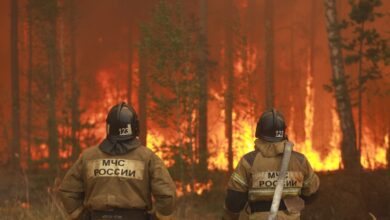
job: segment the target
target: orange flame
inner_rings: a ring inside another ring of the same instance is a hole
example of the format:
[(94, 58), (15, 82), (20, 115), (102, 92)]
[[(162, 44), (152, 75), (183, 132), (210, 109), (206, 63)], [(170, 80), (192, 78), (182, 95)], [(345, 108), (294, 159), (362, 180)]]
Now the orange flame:
[(383, 139), (383, 147), (377, 146), (372, 138), (373, 134), (372, 133), (369, 129), (365, 128), (364, 129), (364, 134), (362, 142), (363, 142), (361, 152), (361, 163), (364, 168), (372, 170), (378, 168), (385, 168), (387, 165), (387, 148), (389, 145), (389, 134), (386, 134)]
[[(314, 114), (315, 114), (313, 77), (309, 67), (307, 70), (305, 106), (304, 110), (305, 116), (304, 121), (305, 139), (301, 142), (295, 142), (295, 150), (305, 154), (312, 165), (313, 169), (317, 171), (337, 170), (342, 168), (340, 147), (341, 139), (341, 134), (338, 116), (335, 109), (331, 109), (331, 119), (332, 131), (330, 136), (328, 146), (330, 150), (324, 155), (313, 147), (313, 142)], [(210, 112), (219, 112), (215, 119), (210, 120), (209, 129), (209, 148), (210, 156), (208, 159), (208, 169), (227, 170), (227, 143), (224, 132), (224, 111), (219, 103), (223, 103), (224, 99), (223, 95), (213, 90), (211, 92), (217, 102), (209, 103)], [(234, 109), (233, 116), (233, 125), (234, 167), (241, 157), (254, 149), (254, 134), (255, 122), (249, 117), (242, 117), (241, 109)], [(364, 128), (364, 132), (361, 161), (362, 166), (366, 169), (375, 169), (387, 166), (386, 152), (389, 145), (389, 133), (385, 135), (380, 145), (374, 141), (372, 132), (368, 128)], [(103, 138), (106, 133), (104, 123), (105, 113), (110, 106), (116, 103), (117, 100), (125, 97), (125, 91), (112, 91), (109, 76), (112, 75), (109, 70), (103, 70), (98, 73), (100, 83), (104, 91), (104, 102), (96, 103), (100, 106), (105, 106), (95, 113), (94, 117), (88, 119), (92, 123), (97, 124), (95, 131), (96, 136)], [(147, 139), (148, 145), (160, 158), (164, 158), (165, 165), (169, 167), (174, 165), (175, 161), (172, 159), (174, 152), (167, 150), (161, 150), (162, 144), (169, 144), (172, 137), (166, 135), (158, 132), (158, 130), (151, 127), (148, 131)], [(32, 160), (39, 160), (49, 157), (49, 150), (47, 144), (40, 144), (42, 145), (32, 147), (31, 156)], [(293, 130), (295, 109), (291, 106), (288, 122), (289, 125), (287, 133), (292, 141), (297, 140)], [(196, 183), (194, 189), (199, 194), (211, 187), (211, 183)], [(238, 60), (235, 65), (235, 69), (239, 75), (245, 74), (242, 61)], [(60, 149), (60, 158), (67, 158), (71, 156), (71, 149)], [(189, 192), (188, 185), (177, 194)], [(254, 63), (256, 59), (254, 55), (249, 58), (249, 63)], [(48, 167), (48, 163), (44, 163), (42, 167)], [(81, 140), (84, 134), (80, 133)], [(198, 158), (192, 158), (193, 162)], [(66, 167), (70, 164), (66, 164), (62, 167)], [(96, 108), (92, 107), (90, 109), (96, 110)]]
[[(196, 182), (195, 180), (194, 185), (194, 193), (198, 195), (200, 195), (204, 193), (205, 192), (210, 190), (213, 184), (211, 180), (207, 180), (209, 181), (205, 183)], [(176, 193), (179, 197), (191, 192), (192, 190), (191, 184), (188, 184), (190, 183), (183, 185), (181, 182), (177, 181), (176, 182)]]

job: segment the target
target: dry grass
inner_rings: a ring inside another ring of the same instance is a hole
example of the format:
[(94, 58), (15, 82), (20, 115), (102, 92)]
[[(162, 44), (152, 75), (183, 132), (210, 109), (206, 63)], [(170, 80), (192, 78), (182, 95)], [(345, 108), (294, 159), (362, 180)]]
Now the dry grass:
[(0, 219), (19, 220), (39, 220), (37, 219), (44, 220), (63, 220), (65, 219), (61, 213), (61, 211), (55, 206), (53, 202), (48, 199), (46, 201), (40, 204), (35, 204), (30, 207), (25, 207), (22, 203), (15, 201), (7, 201), (3, 203), (0, 207)]
[[(28, 207), (20, 201), (25, 201), (25, 195), (23, 181), (16, 184), (12, 181), (0, 181), (0, 219), (6, 219), (19, 220), (17, 219), (30, 220), (40, 219), (47, 220), (62, 220), (67, 218), (61, 207), (53, 191), (54, 187), (48, 187), (55, 185), (52, 180), (44, 175), (40, 174), (30, 176), (30, 182), (31, 206)], [(336, 219), (365, 219), (363, 218), (350, 218), (356, 211), (356, 196), (351, 190), (353, 182), (345, 175), (342, 172), (320, 173), (321, 185), (320, 192), (317, 199), (311, 204), (307, 206), (302, 215), (302, 219)], [(211, 191), (201, 196), (186, 196), (179, 198), (175, 215), (175, 219), (180, 219), (193, 220), (200, 219), (215, 220), (220, 219), (222, 212), (222, 206), (225, 194), (224, 183), (225, 180), (220, 180)], [(390, 175), (388, 171), (380, 170), (379, 171), (367, 172), (362, 175), (361, 184), (362, 194), (367, 213), (369, 212), (378, 219), (390, 220)], [(242, 220), (247, 218), (243, 217)]]

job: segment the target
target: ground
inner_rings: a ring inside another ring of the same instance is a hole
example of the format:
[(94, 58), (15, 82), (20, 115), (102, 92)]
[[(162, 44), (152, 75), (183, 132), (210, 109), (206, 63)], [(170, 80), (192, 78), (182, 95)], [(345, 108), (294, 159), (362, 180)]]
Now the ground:
[[(321, 181), (320, 189), (316, 197), (311, 199), (302, 213), (302, 219), (324, 219), (328, 220), (337, 219), (373, 219), (370, 215), (375, 217), (379, 220), (390, 220), (390, 172), (387, 170), (378, 170), (374, 171), (366, 171), (361, 175), (360, 179), (351, 177), (340, 171), (334, 172), (319, 173)], [(32, 172), (27, 175), (21, 175), (13, 176), (14, 172), (1, 169), (0, 174), (2, 177), (0, 183), (0, 219), (24, 219), (28, 220), (33, 219), (65, 219), (66, 214), (62, 212), (61, 205), (58, 201), (55, 194), (52, 189), (55, 184), (54, 180), (48, 172), (42, 171), (38, 171)], [(226, 173), (218, 172), (212, 175), (214, 183), (214, 188), (207, 192), (201, 195), (179, 197), (178, 206), (175, 219), (208, 219), (206, 220), (220, 219), (222, 211), (222, 206), (225, 194)], [(27, 184), (29, 189), (30, 206), (25, 203)], [(366, 210), (366, 217), (355, 217), (359, 210)], [(356, 190), (361, 182), (360, 189), (361, 195), (357, 195)], [(241, 219), (246, 219), (244, 214)]]

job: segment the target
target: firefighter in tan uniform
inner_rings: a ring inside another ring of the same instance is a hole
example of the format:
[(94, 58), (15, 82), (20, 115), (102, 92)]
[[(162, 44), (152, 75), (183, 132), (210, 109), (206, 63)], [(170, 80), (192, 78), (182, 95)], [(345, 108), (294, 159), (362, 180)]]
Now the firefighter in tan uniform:
[[(174, 210), (175, 196), (175, 185), (162, 160), (149, 149), (141, 145), (138, 139), (139, 127), (136, 113), (132, 107), (123, 103), (115, 106), (111, 109), (107, 117), (107, 137), (99, 146), (86, 149), (65, 176), (59, 190), (60, 197), (67, 212), (71, 219), (87, 219), (98, 220), (102, 219), (145, 220), (153, 218), (162, 219), (172, 219), (172, 214)], [(155, 202), (155, 210), (152, 215), (152, 195)]]
[[(285, 132), (286, 127), (283, 116), (278, 112), (273, 109), (263, 113), (258, 122), (256, 130), (255, 150), (243, 156), (239, 162), (228, 183), (227, 196), (225, 202), (223, 220), (232, 220), (239, 219), (239, 214), (244, 208), (249, 214), (249, 219), (254, 219), (258, 220), (267, 219), (269, 214), (276, 186), (285, 144), (288, 141)], [(304, 200), (317, 191), (319, 187), (319, 178), (314, 172), (305, 156), (293, 150), (289, 163), (282, 194), (282, 198), (277, 215), (278, 220), (300, 220), (300, 212), (304, 207)]]

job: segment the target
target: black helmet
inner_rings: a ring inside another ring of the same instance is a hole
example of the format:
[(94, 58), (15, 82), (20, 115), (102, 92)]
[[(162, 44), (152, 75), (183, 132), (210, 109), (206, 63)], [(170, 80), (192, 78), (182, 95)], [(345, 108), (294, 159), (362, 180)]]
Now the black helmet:
[(287, 137), (285, 133), (286, 127), (285, 121), (283, 115), (275, 110), (274, 108), (263, 113), (258, 121), (255, 134), (256, 138), (259, 138), (269, 142), (276, 142), (281, 141), (285, 139), (287, 139)]
[(123, 102), (112, 107), (107, 116), (106, 120), (107, 138), (117, 141), (128, 140), (135, 138), (139, 135), (139, 123), (137, 115), (134, 109), (130, 106)]

